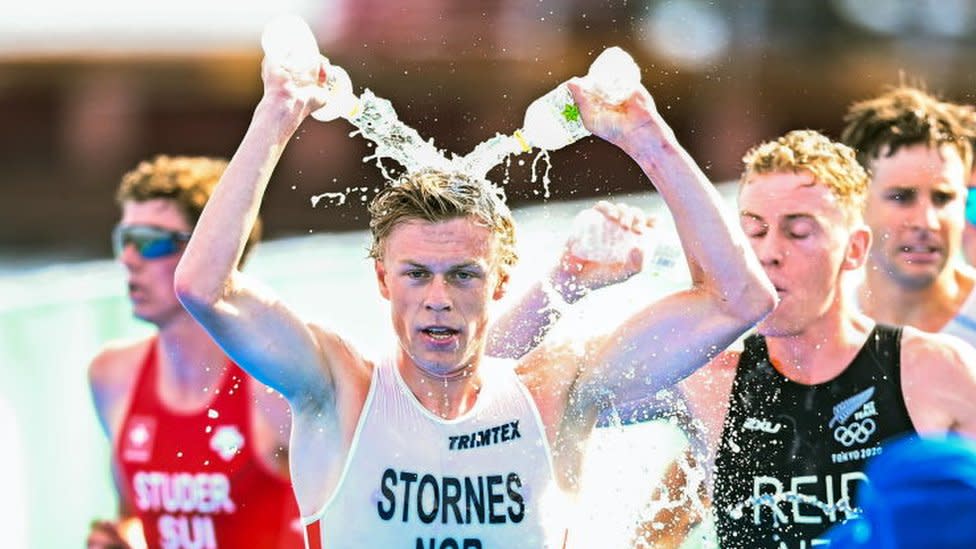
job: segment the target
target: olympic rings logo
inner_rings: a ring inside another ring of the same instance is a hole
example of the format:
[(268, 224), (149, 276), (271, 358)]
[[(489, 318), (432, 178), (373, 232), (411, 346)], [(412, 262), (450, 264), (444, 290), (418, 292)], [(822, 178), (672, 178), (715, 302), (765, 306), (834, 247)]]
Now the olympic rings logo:
[(833, 433), (835, 440), (846, 447), (850, 447), (856, 443), (864, 444), (876, 430), (876, 424), (874, 420), (869, 417), (860, 422), (855, 421), (848, 426), (841, 425), (836, 428)]

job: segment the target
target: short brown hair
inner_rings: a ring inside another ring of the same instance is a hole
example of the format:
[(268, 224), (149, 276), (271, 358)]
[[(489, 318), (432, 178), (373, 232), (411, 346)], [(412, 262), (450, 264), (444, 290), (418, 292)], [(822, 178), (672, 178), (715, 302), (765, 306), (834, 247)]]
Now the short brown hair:
[(900, 86), (891, 89), (877, 97), (851, 104), (845, 117), (846, 126), (842, 133), (841, 140), (856, 150), (858, 159), (863, 166), (870, 168), (869, 162), (883, 155), (890, 156), (902, 147), (920, 144), (935, 148), (948, 144), (957, 150), (967, 172), (972, 169), (972, 141), (976, 135), (972, 122), (973, 111), (971, 107), (945, 102), (921, 89), (907, 86)]
[(369, 255), (376, 259), (382, 259), (385, 240), (398, 224), (409, 219), (417, 219), (433, 223), (471, 216), (491, 230), (497, 239), (499, 253), (502, 264), (509, 267), (515, 264), (518, 258), (515, 243), (514, 223), (502, 189), (484, 179), (478, 179), (459, 173), (450, 173), (437, 170), (426, 170), (405, 175), (397, 182), (383, 188), (371, 202), (369, 207), (372, 242)]
[[(136, 168), (123, 175), (116, 194), (116, 201), (121, 205), (128, 201), (142, 202), (154, 199), (162, 199), (171, 200), (177, 204), (191, 228), (195, 227), (206, 204), (227, 166), (227, 161), (220, 158), (159, 155), (150, 160), (140, 162)], [(262, 224), (258, 217), (248, 238), (242, 258), (242, 263), (255, 243), (261, 238)]]
[(805, 171), (812, 174), (816, 182), (825, 185), (838, 200), (847, 213), (850, 220), (856, 220), (861, 218), (866, 200), (869, 178), (865, 170), (858, 162), (852, 149), (840, 143), (835, 142), (818, 132), (811, 130), (794, 130), (775, 140), (763, 143), (751, 149), (743, 158), (745, 168), (740, 182), (744, 185), (752, 176), (772, 173)]

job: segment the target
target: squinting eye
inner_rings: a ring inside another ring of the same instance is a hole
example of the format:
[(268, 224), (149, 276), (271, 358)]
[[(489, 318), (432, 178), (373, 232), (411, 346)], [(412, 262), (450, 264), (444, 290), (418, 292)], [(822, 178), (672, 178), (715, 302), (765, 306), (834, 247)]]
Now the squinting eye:
[(944, 206), (952, 201), (956, 196), (952, 193), (944, 193), (940, 192), (934, 194), (932, 200), (935, 205), (940, 206)]
[(743, 231), (749, 238), (757, 238), (765, 235), (768, 229), (768, 225), (750, 217), (743, 217), (740, 223)]
[(803, 239), (813, 235), (815, 228), (815, 224), (811, 221), (807, 219), (799, 219), (789, 224), (787, 228), (788, 230), (788, 236), (793, 239)]
[(426, 276), (426, 272), (417, 270), (412, 270), (414, 271), (407, 271), (406, 274), (407, 277), (413, 279), (420, 279), (425, 277)]
[(913, 197), (913, 194), (908, 192), (895, 192), (888, 196), (889, 199), (896, 202), (903, 203), (911, 201)]

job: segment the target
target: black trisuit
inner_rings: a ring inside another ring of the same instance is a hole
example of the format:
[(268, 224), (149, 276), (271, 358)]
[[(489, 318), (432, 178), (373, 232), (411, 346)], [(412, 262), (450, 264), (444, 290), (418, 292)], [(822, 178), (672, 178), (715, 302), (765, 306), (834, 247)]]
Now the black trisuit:
[[(722, 549), (801, 549), (826, 546), (814, 541), (836, 521), (845, 519), (844, 502), (853, 500), (857, 481), (862, 480), (865, 459), (880, 453), (883, 440), (914, 431), (903, 397), (900, 373), (901, 329), (877, 325), (849, 366), (834, 379), (817, 385), (796, 384), (777, 372), (770, 363), (765, 339), (757, 334), (747, 338), (738, 366), (717, 457), (714, 497), (718, 536)], [(811, 496), (821, 504), (801, 501)]]

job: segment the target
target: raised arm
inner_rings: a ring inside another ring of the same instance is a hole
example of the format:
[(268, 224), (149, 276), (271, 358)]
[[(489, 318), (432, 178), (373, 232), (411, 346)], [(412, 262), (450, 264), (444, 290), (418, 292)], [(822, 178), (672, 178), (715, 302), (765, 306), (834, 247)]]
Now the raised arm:
[[(246, 240), (255, 221), (268, 182), (286, 144), (305, 117), (323, 103), (323, 91), (314, 78), (295, 75), (266, 62), (263, 68), (264, 94), (256, 108), (250, 126), (198, 221), (176, 272), (175, 289), (180, 301), (214, 338), (231, 358), (261, 382), (279, 391), (293, 405), (311, 394), (328, 398), (331, 381), (328, 368), (331, 351), (328, 337), (316, 334), (291, 311), (267, 290), (246, 279), (238, 269)], [(318, 70), (318, 81), (324, 80), (324, 71)]]
[(683, 378), (715, 356), (770, 311), (775, 304), (775, 293), (740, 229), (723, 214), (720, 196), (694, 161), (678, 142), (673, 132), (656, 110), (653, 99), (643, 86), (637, 85), (622, 103), (609, 104), (589, 78), (572, 80), (570, 85), (587, 128), (596, 135), (618, 146), (636, 161), (655, 186), (672, 214), (691, 274), (692, 286), (651, 305), (625, 321), (607, 338), (595, 343), (586, 357), (576, 385), (582, 397), (597, 402), (610, 392), (626, 400), (650, 394)]
[[(529, 290), (490, 327), (487, 355), (505, 358), (519, 358), (537, 346), (562, 315), (563, 308), (576, 302), (595, 290), (624, 281), (641, 271), (644, 251), (649, 228), (653, 226), (653, 219), (647, 217), (637, 208), (602, 201), (580, 213), (574, 221), (558, 261), (542, 279), (531, 286)], [(601, 253), (587, 256), (582, 248), (592, 240), (604, 235), (619, 243), (620, 247), (611, 254)]]

